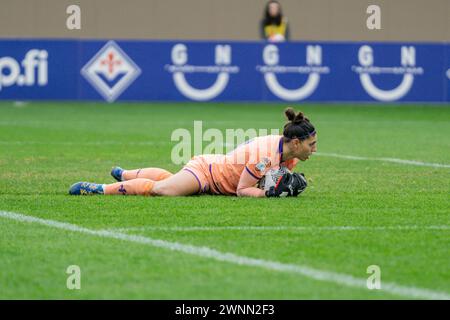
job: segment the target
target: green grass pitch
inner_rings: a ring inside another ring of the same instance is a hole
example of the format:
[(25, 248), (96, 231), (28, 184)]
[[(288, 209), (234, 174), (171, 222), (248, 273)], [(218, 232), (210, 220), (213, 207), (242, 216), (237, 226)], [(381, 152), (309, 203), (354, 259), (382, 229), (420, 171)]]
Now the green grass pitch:
[[(213, 196), (166, 198), (106, 196), (90, 197), (71, 197), (67, 194), (69, 186), (76, 181), (112, 182), (109, 172), (114, 165), (130, 168), (157, 166), (176, 172), (182, 167), (170, 162), (171, 149), (177, 143), (170, 140), (171, 134), (175, 128), (193, 129), (193, 120), (202, 120), (204, 129), (255, 128), (281, 128), (284, 123), (283, 110), (287, 105), (275, 104), (152, 104), (40, 103), (18, 104), (3, 101), (0, 105), (0, 211), (67, 223), (92, 230), (107, 230), (175, 244), (190, 245), (197, 251), (204, 247), (242, 257), (310, 268), (314, 272), (324, 272), (367, 281), (367, 266), (378, 265), (381, 271), (381, 290), (374, 290), (330, 277), (321, 281), (306, 274), (202, 256), (147, 244), (78, 232), (0, 216), (0, 299), (349, 299), (401, 299), (433, 297), (427, 293), (438, 293), (445, 298), (450, 296), (450, 167), (450, 110), (447, 106), (365, 105), (361, 106), (301, 104), (295, 108), (305, 112), (316, 126), (318, 133), (318, 154), (296, 168), (311, 179), (309, 188), (297, 199), (259, 199)], [(81, 270), (81, 290), (69, 290), (66, 286), (68, 265), (78, 265)], [(389, 162), (379, 158), (391, 158), (447, 165), (441, 167)], [(333, 157), (329, 153), (365, 157), (361, 160)], [(391, 286), (404, 288), (399, 294)], [(414, 297), (416, 291), (426, 293)]]

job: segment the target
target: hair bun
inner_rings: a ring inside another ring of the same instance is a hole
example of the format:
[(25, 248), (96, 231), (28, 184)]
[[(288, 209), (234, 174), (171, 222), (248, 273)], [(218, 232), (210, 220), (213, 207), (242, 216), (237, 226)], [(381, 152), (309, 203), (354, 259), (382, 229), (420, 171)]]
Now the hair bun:
[(303, 112), (299, 112), (295, 117), (292, 122), (295, 124), (301, 123), (301, 122), (305, 120), (305, 117)]
[(290, 107), (285, 110), (285, 114), (288, 120), (294, 124), (298, 124), (308, 119), (305, 117), (303, 112), (300, 112), (296, 113), (293, 108)]
[(284, 140), (288, 142), (292, 139), (295, 138), (302, 140), (306, 139), (311, 135), (315, 134), (315, 129), (303, 112), (296, 113), (293, 108), (289, 107), (284, 111), (289, 121), (284, 125), (283, 132), (283, 137), (289, 140)]
[(288, 120), (292, 122), (296, 117), (296, 116), (295, 112), (293, 108), (290, 107), (285, 110), (285, 114)]

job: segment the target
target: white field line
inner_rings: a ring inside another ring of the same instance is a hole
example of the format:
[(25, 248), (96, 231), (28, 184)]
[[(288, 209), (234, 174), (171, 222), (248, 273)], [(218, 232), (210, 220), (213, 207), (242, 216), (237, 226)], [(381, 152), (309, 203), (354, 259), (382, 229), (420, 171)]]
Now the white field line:
[[(58, 229), (107, 238), (143, 244), (151, 246), (170, 250), (205, 258), (209, 258), (218, 261), (226, 262), (238, 265), (261, 268), (274, 271), (293, 273), (316, 280), (329, 282), (350, 287), (368, 290), (366, 284), (367, 279), (356, 278), (350, 275), (317, 269), (304, 265), (299, 265), (289, 264), (237, 255), (229, 252), (221, 252), (210, 248), (191, 245), (157, 239), (136, 235), (131, 235), (112, 231), (91, 229), (67, 223), (51, 220), (10, 212), (0, 211), (0, 217), (21, 222), (35, 223)], [(420, 299), (439, 299), (450, 300), (450, 294), (445, 292), (441, 292), (428, 289), (398, 285), (394, 283), (382, 282), (382, 291), (396, 295)]]
[(450, 226), (446, 225), (433, 225), (429, 226), (411, 225), (406, 225), (404, 226), (302, 226), (225, 226), (149, 226), (110, 228), (107, 230), (123, 232), (132, 231), (169, 231), (180, 232), (203, 231), (298, 231), (303, 232), (314, 231), (386, 231), (393, 230), (391, 231), (414, 230), (450, 230)]
[(334, 157), (343, 159), (354, 160), (377, 161), (389, 162), (408, 165), (423, 166), (439, 168), (450, 168), (450, 164), (431, 163), (412, 160), (407, 160), (394, 158), (380, 157), (365, 157), (359, 156), (345, 155), (333, 153), (326, 153), (318, 152), (314, 154), (318, 156)]

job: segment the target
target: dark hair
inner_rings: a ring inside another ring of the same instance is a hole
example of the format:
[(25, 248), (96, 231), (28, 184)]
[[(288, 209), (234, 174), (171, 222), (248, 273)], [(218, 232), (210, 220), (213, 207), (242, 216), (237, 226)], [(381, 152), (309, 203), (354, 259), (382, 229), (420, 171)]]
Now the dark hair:
[(314, 127), (306, 116), (301, 112), (296, 113), (293, 108), (288, 107), (285, 111), (285, 114), (289, 122), (284, 125), (283, 136), (287, 142), (292, 139), (297, 138), (300, 140), (304, 140), (316, 134), (315, 128)]
[[(266, 5), (264, 13), (263, 25), (265, 26), (270, 25), (280, 25), (282, 21), (283, 16), (281, 6), (279, 2), (278, 1), (270, 0)], [(269, 14), (269, 7), (271, 3), (275, 3), (278, 4), (279, 8), (279, 12), (277, 16), (273, 17)]]

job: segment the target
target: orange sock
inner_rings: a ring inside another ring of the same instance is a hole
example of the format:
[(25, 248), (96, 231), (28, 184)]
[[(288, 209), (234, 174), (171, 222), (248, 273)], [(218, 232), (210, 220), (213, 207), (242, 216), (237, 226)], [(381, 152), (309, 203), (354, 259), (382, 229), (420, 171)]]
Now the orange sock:
[(168, 171), (164, 169), (158, 168), (142, 168), (144, 169), (128, 170), (124, 170), (122, 174), (122, 178), (124, 181), (133, 179), (142, 178), (150, 179), (154, 181), (158, 181), (166, 179), (173, 175), (173, 174)]
[(151, 195), (151, 192), (155, 183), (155, 181), (148, 179), (138, 178), (140, 179), (135, 179), (127, 181), (117, 182), (119, 183), (108, 184), (104, 186), (104, 195), (143, 195), (147, 196)]

